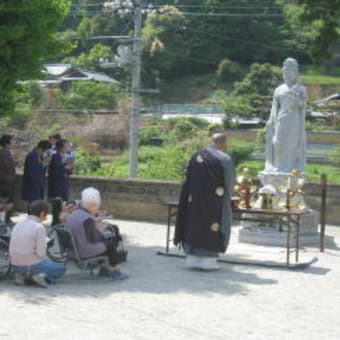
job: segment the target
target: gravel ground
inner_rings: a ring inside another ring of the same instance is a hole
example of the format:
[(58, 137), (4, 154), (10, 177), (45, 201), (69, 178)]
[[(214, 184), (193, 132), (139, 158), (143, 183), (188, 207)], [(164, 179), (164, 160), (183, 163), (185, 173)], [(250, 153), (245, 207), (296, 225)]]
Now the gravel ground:
[[(222, 263), (221, 271), (209, 273), (185, 270), (183, 259), (155, 255), (157, 251), (164, 250), (166, 226), (133, 221), (115, 221), (123, 232), (129, 252), (128, 262), (121, 267), (131, 275), (127, 281), (114, 281), (97, 277), (91, 278), (85, 273), (81, 273), (72, 265), (68, 265), (68, 272), (64, 279), (56, 285), (45, 289), (37, 287), (17, 287), (9, 280), (0, 281), (0, 339), (90, 339), (196, 339), (262, 339), (340, 339), (340, 334), (340, 273), (340, 227), (327, 227), (327, 235), (335, 235), (335, 243), (328, 245), (324, 254), (314, 248), (302, 249), (301, 254), (302, 261), (318, 256), (318, 261), (303, 271)], [(223, 258), (263, 260), (285, 261), (285, 251), (280, 248), (262, 247), (237, 243), (237, 228), (233, 228), (231, 244)]]

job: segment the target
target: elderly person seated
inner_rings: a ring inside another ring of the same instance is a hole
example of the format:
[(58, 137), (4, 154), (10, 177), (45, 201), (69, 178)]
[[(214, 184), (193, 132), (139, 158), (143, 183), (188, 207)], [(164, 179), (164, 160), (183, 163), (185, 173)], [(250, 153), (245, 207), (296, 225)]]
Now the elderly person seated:
[(128, 278), (127, 274), (120, 271), (117, 265), (119, 262), (119, 257), (117, 256), (116, 241), (114, 238), (106, 238), (103, 233), (98, 227), (96, 216), (99, 211), (101, 204), (100, 192), (94, 188), (90, 187), (83, 190), (81, 196), (81, 201), (79, 207), (74, 210), (66, 219), (65, 227), (71, 231), (76, 244), (77, 250), (80, 258), (85, 259), (102, 255), (107, 255), (109, 260), (109, 264), (105, 263), (101, 265), (99, 275), (112, 277), (111, 278), (120, 280)]

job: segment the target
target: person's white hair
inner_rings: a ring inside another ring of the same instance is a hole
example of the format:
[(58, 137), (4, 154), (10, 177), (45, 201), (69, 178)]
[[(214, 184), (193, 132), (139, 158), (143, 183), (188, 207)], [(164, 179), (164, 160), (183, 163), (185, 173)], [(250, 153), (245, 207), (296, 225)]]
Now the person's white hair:
[(101, 200), (100, 193), (96, 188), (92, 187), (87, 187), (89, 188), (84, 189), (81, 194), (81, 201), (83, 205), (94, 204), (100, 205), (101, 204)]

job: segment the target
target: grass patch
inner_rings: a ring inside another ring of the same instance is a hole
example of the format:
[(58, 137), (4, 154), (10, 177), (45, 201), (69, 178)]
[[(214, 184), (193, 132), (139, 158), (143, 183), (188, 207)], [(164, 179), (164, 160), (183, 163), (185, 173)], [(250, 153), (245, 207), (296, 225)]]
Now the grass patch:
[(301, 67), (302, 77), (301, 75), (302, 81), (302, 82), (310, 84), (314, 84), (323, 85), (323, 84), (330, 85), (336, 85), (340, 84), (340, 67), (335, 67), (315, 66), (303, 66), (305, 67)]
[(302, 83), (308, 84), (327, 85), (339, 85), (340, 83), (340, 78), (335, 76), (314, 75), (313, 75), (305, 75), (301, 77), (302, 81)]

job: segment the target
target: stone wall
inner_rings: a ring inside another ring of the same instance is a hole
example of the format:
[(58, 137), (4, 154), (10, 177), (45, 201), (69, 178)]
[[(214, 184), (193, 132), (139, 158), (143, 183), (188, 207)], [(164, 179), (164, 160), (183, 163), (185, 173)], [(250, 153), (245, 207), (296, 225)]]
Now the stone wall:
[[(164, 204), (165, 202), (178, 199), (180, 192), (180, 183), (175, 181), (138, 180), (124, 179), (114, 179), (73, 176), (71, 182), (71, 198), (79, 198), (81, 190), (89, 186), (93, 186), (97, 188), (101, 191), (104, 202), (104, 208), (118, 218), (161, 222), (165, 222), (167, 215), (167, 208)], [(327, 217), (327, 223), (336, 225), (340, 225), (340, 185), (328, 185), (328, 192)], [(319, 210), (320, 202), (320, 186), (316, 183), (306, 183), (306, 200), (309, 206), (315, 210)], [(19, 200), (21, 190), (20, 185), (21, 181), (21, 177), (19, 174), (17, 189), (17, 208), (25, 211), (26, 207), (25, 202)]]

